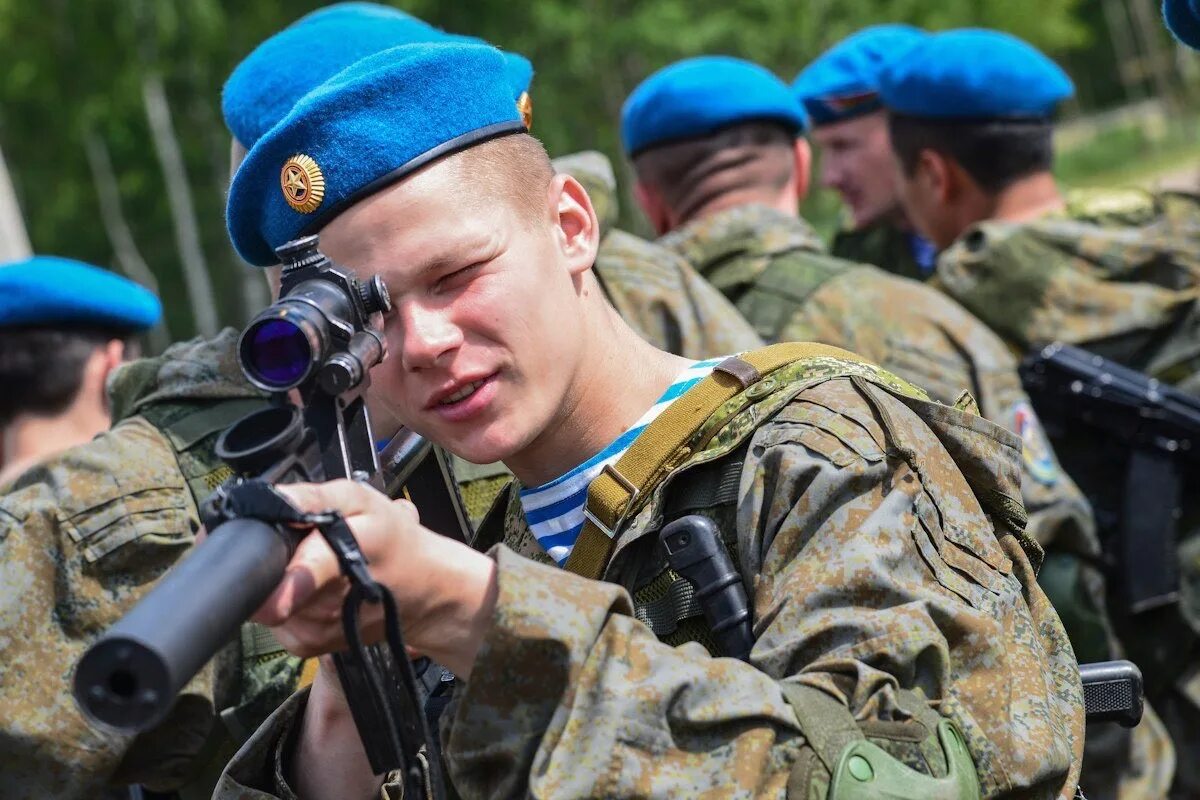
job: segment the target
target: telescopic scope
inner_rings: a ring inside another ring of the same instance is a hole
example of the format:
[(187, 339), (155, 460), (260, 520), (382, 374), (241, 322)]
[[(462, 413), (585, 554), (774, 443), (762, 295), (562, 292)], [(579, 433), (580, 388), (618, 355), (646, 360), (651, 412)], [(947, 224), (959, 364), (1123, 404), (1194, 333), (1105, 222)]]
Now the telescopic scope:
[(357, 280), (350, 272), (335, 265), (317, 250), (318, 236), (308, 236), (283, 245), (276, 250), (284, 264), (280, 300), (256, 316), (245, 329), (239, 341), (239, 357), (247, 378), (258, 387), (271, 392), (283, 392), (299, 386), (315, 377), (329, 394), (337, 394), (359, 383), (366, 370), (383, 359), (383, 339), (366, 321), (371, 314), (390, 311), (391, 304), (387, 289), (379, 275), (366, 282)]

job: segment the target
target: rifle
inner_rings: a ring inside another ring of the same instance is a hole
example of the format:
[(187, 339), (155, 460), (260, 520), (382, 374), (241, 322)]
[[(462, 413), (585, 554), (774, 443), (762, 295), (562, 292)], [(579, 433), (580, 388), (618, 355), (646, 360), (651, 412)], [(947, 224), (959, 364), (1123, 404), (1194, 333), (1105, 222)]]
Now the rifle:
[(1139, 372), (1080, 349), (1056, 342), (1027, 357), (1019, 367), (1022, 380), (1052, 439), (1076, 438), (1087, 445), (1067, 445), (1060, 450), (1070, 473), (1093, 504), (1105, 551), (1112, 555), (1113, 586), (1130, 616), (1179, 602), (1179, 577), (1176, 544), (1185, 491), (1200, 465), (1200, 401)]
[[(352, 587), (343, 607), (343, 622), (350, 649), (333, 657), (373, 771), (381, 773), (399, 769), (412, 796), (441, 795), (439, 770), (427, 762), (436, 750), (420, 706), (413, 667), (406, 656), (394, 600), (388, 590), (372, 580), (350, 529), (338, 513), (302, 514), (273, 489), (275, 484), (350, 478), (394, 496), (406, 490), (420, 506), (423, 525), (465, 542), (470, 530), (443, 454), (414, 432), (401, 430), (378, 455), (364, 398), (371, 368), (384, 360), (387, 348), (371, 316), (391, 309), (387, 288), (378, 276), (363, 283), (319, 253), (316, 235), (289, 242), (276, 250), (283, 264), (280, 300), (251, 320), (238, 342), (238, 357), (248, 380), (272, 394), (274, 405), (237, 421), (218, 438), (217, 453), (239, 474), (207, 500), (201, 513), (210, 535), (83, 655), (75, 670), (73, 695), (87, 718), (122, 732), (146, 731), (165, 718), (181, 688), (222, 648), (279, 583), (300, 539), (315, 526), (331, 545)], [(367, 648), (359, 639), (358, 612), (364, 601), (384, 606), (387, 641)], [(290, 390), (298, 390), (302, 409), (287, 401)]]

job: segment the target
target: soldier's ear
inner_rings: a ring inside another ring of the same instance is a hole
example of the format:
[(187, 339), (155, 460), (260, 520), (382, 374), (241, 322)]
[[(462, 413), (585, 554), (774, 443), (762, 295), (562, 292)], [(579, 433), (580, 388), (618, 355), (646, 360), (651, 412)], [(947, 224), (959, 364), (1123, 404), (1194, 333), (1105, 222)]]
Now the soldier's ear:
[(643, 183), (639, 180), (634, 183), (633, 191), (635, 199), (639, 206), (658, 235), (664, 235), (672, 229), (671, 219), (669, 209), (661, 194), (656, 188)]
[(560, 245), (570, 271), (576, 275), (591, 268), (595, 261), (600, 239), (599, 223), (595, 210), (585, 189), (574, 177), (561, 172), (552, 180), (549, 191)]
[(795, 191), (797, 201), (802, 202), (807, 196), (810, 187), (812, 163), (812, 152), (811, 147), (807, 139), (802, 137), (795, 140), (793, 151)]
[(950, 203), (961, 191), (959, 177), (955, 172), (953, 162), (941, 153), (931, 149), (922, 149), (919, 154), (913, 176), (924, 192), (943, 205)]

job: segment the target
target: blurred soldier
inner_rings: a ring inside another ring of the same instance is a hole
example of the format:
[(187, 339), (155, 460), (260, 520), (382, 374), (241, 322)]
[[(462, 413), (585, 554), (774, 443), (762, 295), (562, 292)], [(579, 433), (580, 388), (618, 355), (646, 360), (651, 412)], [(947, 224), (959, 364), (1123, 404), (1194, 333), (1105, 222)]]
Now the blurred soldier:
[[(1048, 58), (1021, 40), (995, 31), (965, 30), (926, 36), (880, 74), (880, 93), (890, 112), (890, 131), (905, 209), (916, 226), (941, 249), (935, 283), (979, 316), (1018, 353), (1061, 339), (1195, 392), (1200, 361), (1200, 245), (1172, 220), (1103, 199), (1080, 210), (1059, 191), (1052, 174), (1052, 112), (1074, 90), (1070, 79)], [(1200, 612), (1193, 598), (1200, 581), (1197, 552), (1195, 503), (1185, 503), (1180, 550), (1183, 602), (1156, 610), (1153, 624), (1121, 607), (1112, 613), (1124, 644), (1146, 674), (1148, 695), (1168, 725), (1178, 753), (1194, 753), (1200, 745), (1200, 642), (1196, 633)], [(1078, 480), (1091, 488), (1102, 484), (1113, 467), (1092, 456), (1092, 441), (1063, 442), (1058, 450)], [(1200, 771), (1194, 758), (1180, 758), (1173, 791), (1179, 797), (1200, 795)]]
[[(763, 343), (728, 301), (675, 254), (614, 227), (618, 213), (616, 189), (611, 167), (598, 152), (586, 158), (568, 157), (555, 166), (582, 179), (588, 189), (603, 190), (606, 208), (601, 223), (604, 235), (595, 268), (602, 290), (628, 323), (648, 341), (669, 352), (695, 359), (753, 349)], [(226, 124), (232, 134), (235, 170), (246, 150), (283, 117), (300, 96), (358, 59), (395, 45), (426, 41), (479, 43), (479, 39), (444, 32), (402, 11), (372, 3), (356, 2), (333, 5), (306, 16), (263, 42), (234, 69), (223, 90), (222, 106)], [(471, 521), (477, 523), (511, 475), (499, 464), (475, 465), (456, 459), (454, 467)], [(533, 104), (529, 91), (533, 68), (521, 55), (505, 53), (506, 71), (524, 116), (532, 124)], [(295, 53), (305, 54), (300, 63), (291, 56)]]
[(0, 400), (0, 487), (34, 464), (90, 439), (108, 428), (112, 419), (104, 388), (110, 375), (136, 348), (130, 337), (159, 323), (162, 307), (153, 293), (113, 273), (75, 261), (50, 257), (38, 257), (0, 266), (0, 383), (4, 388)]
[[(410, 643), (465, 679), (442, 722), (445, 762), (458, 794), (467, 797), (819, 796), (835, 781), (878, 780), (895, 795), (925, 798), (942, 774), (956, 796), (1046, 796), (1073, 793), (1082, 723), (1070, 649), (1018, 542), (1017, 438), (978, 417), (928, 401), (911, 385), (838, 349), (813, 344), (698, 362), (658, 351), (622, 321), (591, 275), (601, 233), (587, 194), (571, 176), (557, 173), (518, 115), (497, 50), (469, 45), (408, 45), (365, 58), (314, 90), (252, 147), (230, 190), (228, 216), (234, 246), (251, 264), (274, 265), (274, 248), (303, 231), (318, 232), (331, 259), (387, 281), (396, 304), (383, 323), (392, 354), (374, 373), (371, 391), (385, 395), (402, 422), (472, 461), (504, 460), (522, 484), (484, 525), (475, 551), (422, 529), (409, 508), (350, 482), (280, 488), (303, 507), (343, 510), (377, 576), (395, 593)], [(372, 776), (348, 710), (329, 673), (321, 669), (312, 689), (286, 704), (226, 771), (221, 796), (366, 797), (394, 791), (393, 775)], [(683, 577), (668, 568), (657, 530), (678, 507), (716, 516), (752, 595), (756, 643), (745, 662), (706, 651), (703, 615), (681, 604)], [(262, 612), (301, 653), (329, 652), (343, 644), (326, 619), (345, 591), (338, 568), (318, 538), (300, 544), (309, 581), (285, 581)], [(281, 191), (280, 175), (302, 159), (325, 186), (324, 201), (314, 204), (308, 191)]]
[[(940, 287), (983, 319), (1020, 353), (1057, 339), (1078, 345), (1184, 388), (1194, 387), (1200, 359), (1200, 316), (1196, 309), (1200, 246), (1146, 209), (1123, 212), (1116, 203), (1097, 202), (1078, 209), (1059, 191), (1051, 171), (1053, 155), (1051, 114), (1058, 103), (1073, 94), (1072, 82), (1054, 63), (1022, 41), (994, 31), (966, 30), (931, 35), (914, 46), (903, 61), (894, 63), (881, 75), (881, 91), (891, 113), (891, 139), (900, 167), (901, 195), (910, 220), (942, 250), (936, 277)], [(1139, 225), (1121, 225), (1132, 217)]]
[(889, 24), (869, 27), (845, 39), (818, 57), (797, 75), (791, 87), (811, 119), (810, 137), (820, 149), (820, 185), (837, 190), (851, 215), (852, 227), (837, 232), (831, 247), (833, 255), (855, 262), (869, 263), (904, 277), (924, 280), (932, 273), (937, 253), (930, 242), (913, 230), (899, 203), (887, 130), (887, 117), (877, 94), (877, 76), (884, 62), (901, 57), (905, 49), (926, 34), (908, 25)]
[[(731, 299), (767, 341), (815, 340), (852, 350), (929, 390), (934, 398), (950, 406), (961, 401), (965, 390), (978, 400), (983, 415), (1019, 433), (1025, 442), (1022, 493), (1029, 516), (1027, 531), (1049, 550), (1042, 585), (1063, 616), (1080, 660), (1095, 661), (1115, 657), (1115, 647), (1104, 621), (1103, 577), (1093, 565), (1100, 554), (1091, 511), (1075, 484), (1062, 472), (1017, 375), (1015, 361), (999, 338), (962, 308), (931, 287), (825, 254), (819, 240), (797, 212), (808, 182), (809, 157), (803, 112), (780, 79), (755, 64), (726, 57), (702, 57), (678, 62), (651, 76), (630, 95), (622, 114), (622, 135), (638, 176), (637, 194), (662, 236), (659, 242), (682, 254)], [(1110, 752), (1089, 754), (1083, 780), (1097, 788), (1118, 782), (1110, 768), (1123, 766)], [(743, 104), (711, 109), (708, 97), (747, 97)], [(1114, 746), (1128, 748), (1127, 735), (1112, 726), (1104, 726)]]
[(0, 498), (0, 724), (0, 782), (5, 800), (94, 798), (106, 786), (138, 784), (187, 799), (208, 797), (221, 767), (238, 745), (301, 681), (302, 661), (286, 654), (264, 627), (248, 625), (235, 643), (189, 685), (166, 722), (136, 739), (93, 728), (80, 714), (69, 694), (74, 664), (92, 640), (129, 610), (154, 584), (157, 578), (187, 553), (200, 526), (198, 506), (231, 472), (212, 452), (218, 433), (267, 401), (244, 380), (233, 356), (236, 332), (229, 329), (214, 339), (174, 345), (157, 358), (134, 361), (116, 370), (108, 386), (113, 428), (89, 442), (47, 459), (17, 478)]
[(1162, 10), (1167, 28), (1181, 43), (1194, 50), (1200, 49), (1200, 8), (1194, 0), (1163, 0)]

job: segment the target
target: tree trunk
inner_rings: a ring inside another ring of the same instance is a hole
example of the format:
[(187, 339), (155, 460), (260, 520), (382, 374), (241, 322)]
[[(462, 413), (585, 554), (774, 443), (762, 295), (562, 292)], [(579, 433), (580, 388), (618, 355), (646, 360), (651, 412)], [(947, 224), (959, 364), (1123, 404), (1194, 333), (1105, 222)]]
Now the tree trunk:
[[(99, 201), (101, 220), (113, 250), (117, 266), (128, 277), (159, 294), (158, 281), (140, 253), (123, 213), (116, 178), (106, 144), (93, 130), (84, 131), (85, 151)], [(163, 352), (171, 341), (165, 314), (163, 320), (147, 333), (148, 343), (155, 353)]]
[(33, 253), (24, 224), (22, 216), (10, 179), (3, 153), (0, 151), (0, 262), (8, 262), (27, 258)]
[(182, 153), (172, 124), (169, 105), (161, 75), (152, 71), (145, 74), (142, 82), (143, 98), (155, 150), (166, 181), (167, 197), (191, 308), (197, 331), (201, 335), (208, 337), (215, 335), (218, 329), (215, 296), (200, 242), (199, 230)]

